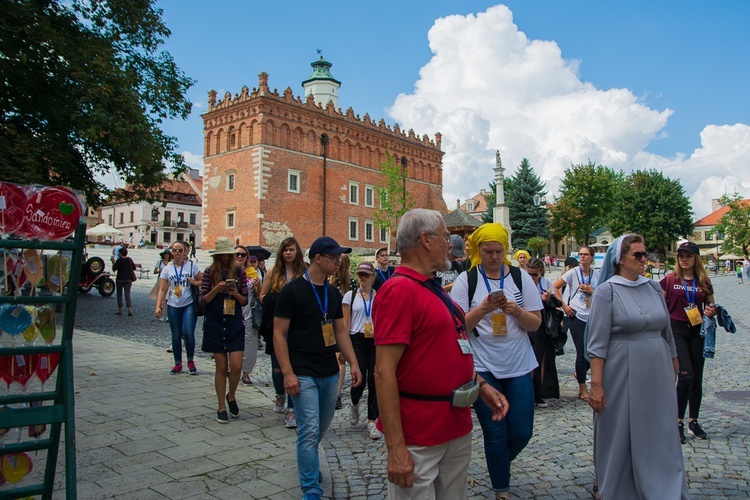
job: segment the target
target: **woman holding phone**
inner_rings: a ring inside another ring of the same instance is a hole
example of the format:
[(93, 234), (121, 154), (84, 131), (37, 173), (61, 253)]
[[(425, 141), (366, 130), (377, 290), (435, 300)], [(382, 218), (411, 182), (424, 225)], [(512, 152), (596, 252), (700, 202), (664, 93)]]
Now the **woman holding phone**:
[[(215, 365), (214, 384), (218, 401), (217, 422), (224, 424), (229, 422), (227, 407), (232, 418), (239, 418), (239, 409), (235, 395), (240, 377), (245, 341), (245, 332), (242, 307), (247, 304), (248, 292), (244, 270), (237, 266), (234, 246), (229, 238), (219, 237), (212, 252), (213, 262), (203, 273), (199, 302), (206, 307), (202, 350), (213, 354)], [(227, 393), (226, 382), (229, 368), (229, 389)]]

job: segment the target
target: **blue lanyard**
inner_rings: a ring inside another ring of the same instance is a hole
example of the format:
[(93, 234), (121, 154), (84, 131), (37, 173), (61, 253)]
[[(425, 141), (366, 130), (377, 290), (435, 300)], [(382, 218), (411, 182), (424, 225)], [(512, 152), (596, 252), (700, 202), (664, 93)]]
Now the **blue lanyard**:
[(546, 291), (541, 285), (541, 279), (540, 281), (537, 285), (538, 290), (539, 288), (540, 294), (541, 295), (542, 295), (547, 292)]
[(388, 279), (389, 279), (391, 271), (389, 266), (386, 271), (386, 272), (385, 276), (380, 268), (377, 269), (383, 281), (386, 281)]
[[(492, 291), (490, 287), (490, 284), (482, 265), (479, 265), (478, 268), (482, 276), (486, 286), (488, 294)], [(500, 289), (503, 290), (504, 288), (504, 264), (501, 264), (501, 268), (500, 273), (501, 274), (500, 281)]]
[(319, 295), (315, 286), (310, 279), (309, 274), (307, 270), (305, 270), (305, 276), (309, 283), (310, 283), (317, 301), (320, 309), (323, 315), (324, 321), (327, 321), (328, 303), (328, 294), (327, 289), (328, 283), (326, 279), (323, 284), (324, 294), (324, 303), (321, 302)]
[(184, 266), (185, 261), (183, 260), (180, 270), (180, 272), (178, 275), (176, 265), (175, 268), (175, 273), (176, 281), (178, 284), (181, 283), (182, 276), (183, 272)]
[(362, 298), (364, 304), (365, 314), (368, 319), (370, 316), (371, 308), (373, 297), (373, 292), (371, 288), (369, 298), (369, 304), (365, 299), (361, 289), (360, 290), (360, 295)]
[(584, 277), (582, 269), (579, 266), (580, 280), (581, 284), (586, 285), (590, 284), (593, 273), (593, 269), (590, 269), (588, 278), (588, 282)]
[(684, 279), (682, 279), (682, 282), (686, 297), (687, 302), (690, 306), (695, 304), (696, 292), (697, 291), (695, 278), (693, 278), (692, 283), (692, 294), (688, 292), (688, 287)]

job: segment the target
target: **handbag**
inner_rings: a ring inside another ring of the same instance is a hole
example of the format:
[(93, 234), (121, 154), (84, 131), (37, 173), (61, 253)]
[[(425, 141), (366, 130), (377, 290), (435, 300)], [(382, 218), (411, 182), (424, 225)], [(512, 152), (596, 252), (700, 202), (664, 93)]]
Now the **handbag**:
[[(192, 297), (192, 303), (196, 316), (204, 316), (206, 312), (206, 308), (199, 303), (200, 288), (198, 286), (190, 284), (190, 289)], [(191, 260), (191, 277), (192, 275), (192, 269), (193, 263)]]
[(263, 319), (263, 307), (257, 297), (253, 296), (250, 304), (251, 310), (251, 315), (252, 327), (255, 329), (259, 329), (262, 323)]
[(134, 282), (137, 280), (136, 270), (135, 269), (135, 265), (133, 261), (129, 258), (130, 263), (131, 267), (131, 273), (130, 271), (131, 277), (131, 281)]

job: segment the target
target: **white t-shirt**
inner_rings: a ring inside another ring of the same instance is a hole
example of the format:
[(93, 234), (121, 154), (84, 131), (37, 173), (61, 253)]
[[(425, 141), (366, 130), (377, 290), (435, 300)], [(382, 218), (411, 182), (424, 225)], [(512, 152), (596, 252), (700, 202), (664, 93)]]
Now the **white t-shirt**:
[[(192, 304), (193, 299), (191, 293), (189, 279), (194, 277), (201, 272), (200, 267), (191, 261), (183, 261), (182, 265), (176, 268), (174, 262), (171, 262), (162, 269), (159, 278), (168, 281), (169, 287), (167, 305), (173, 307), (180, 308)], [(176, 285), (181, 286), (181, 296), (177, 297), (174, 292)]]
[[(473, 351), (474, 367), (477, 372), (491, 372), (494, 377), (500, 379), (516, 377), (527, 374), (538, 366), (527, 332), (520, 328), (516, 319), (506, 314), (508, 336), (493, 336), (491, 313), (482, 318), (477, 326), (478, 337), (472, 332), (467, 332)], [(523, 292), (519, 291), (510, 274), (504, 278), (503, 288), (509, 300), (515, 302), (529, 312), (540, 311), (543, 307), (538, 290), (532, 279), (526, 272), (522, 271)], [(487, 287), (480, 272), (471, 305), (468, 305), (468, 272), (460, 274), (454, 283), (451, 293), (452, 299), (465, 310), (471, 310), (479, 306), (488, 294)], [(501, 280), (489, 279), (491, 291), (500, 289)]]
[(369, 322), (372, 322), (372, 304), (376, 293), (374, 289), (371, 290), (372, 294), (372, 301), (369, 294), (365, 294), (363, 299), (361, 290), (358, 287), (356, 296), (352, 304), (352, 296), (353, 290), (348, 291), (344, 296), (342, 300), (342, 305), (346, 305), (351, 307), (350, 335), (364, 332), (364, 324), (367, 318), (366, 311), (369, 312)]
[(576, 317), (582, 321), (587, 322), (589, 315), (589, 308), (586, 307), (586, 294), (579, 290), (580, 285), (585, 282), (592, 285), (592, 287), (596, 287), (601, 270), (591, 268), (588, 275), (582, 272), (582, 268), (579, 266), (568, 270), (561, 278), (567, 283), (566, 294), (568, 298), (567, 303), (576, 313)]

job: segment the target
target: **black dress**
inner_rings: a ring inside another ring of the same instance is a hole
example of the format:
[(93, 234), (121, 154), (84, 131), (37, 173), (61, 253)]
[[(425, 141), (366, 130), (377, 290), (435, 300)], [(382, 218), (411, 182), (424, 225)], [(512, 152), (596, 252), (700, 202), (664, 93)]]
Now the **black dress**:
[[(245, 335), (244, 318), (241, 305), (230, 295), (224, 292), (218, 293), (211, 302), (205, 303), (204, 296), (211, 290), (210, 281), (210, 267), (204, 271), (199, 300), (203, 301), (206, 306), (206, 312), (204, 317), (202, 351), (214, 353), (227, 353), (239, 351), (244, 351), (245, 341)], [(243, 296), (247, 296), (247, 281), (243, 274), (237, 273), (238, 292)], [(235, 301), (234, 315), (224, 314), (224, 302), (227, 298)]]

